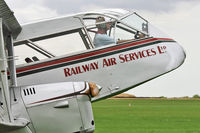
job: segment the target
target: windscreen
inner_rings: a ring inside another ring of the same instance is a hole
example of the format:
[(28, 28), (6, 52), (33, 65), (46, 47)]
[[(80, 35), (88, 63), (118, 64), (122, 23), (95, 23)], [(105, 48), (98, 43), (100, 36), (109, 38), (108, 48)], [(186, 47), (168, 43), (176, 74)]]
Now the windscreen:
[(148, 32), (148, 22), (137, 14), (135, 13), (133, 13), (133, 14), (126, 17), (121, 20), (122, 22), (136, 29), (137, 30), (142, 31), (142, 32), (147, 34)]

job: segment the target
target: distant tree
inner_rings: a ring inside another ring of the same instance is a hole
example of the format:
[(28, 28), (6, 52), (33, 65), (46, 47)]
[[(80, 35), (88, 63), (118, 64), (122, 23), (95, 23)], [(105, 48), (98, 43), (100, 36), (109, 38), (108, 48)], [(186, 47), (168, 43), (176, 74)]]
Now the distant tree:
[(200, 96), (197, 94), (196, 94), (192, 97), (195, 98), (200, 98)]
[(167, 98), (165, 96), (161, 96), (158, 98)]

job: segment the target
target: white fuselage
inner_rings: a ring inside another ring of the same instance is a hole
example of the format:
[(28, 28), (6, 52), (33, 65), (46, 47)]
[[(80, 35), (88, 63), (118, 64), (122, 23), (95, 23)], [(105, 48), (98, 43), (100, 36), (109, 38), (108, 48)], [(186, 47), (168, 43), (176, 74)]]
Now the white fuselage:
[(17, 68), (18, 84), (21, 85), (26, 85), (39, 84), (60, 82), (71, 81), (91, 81), (97, 83), (103, 87), (100, 94), (96, 99), (106, 97), (112, 94), (118, 93), (124, 91), (156, 77), (168, 72), (176, 68), (182, 64), (185, 58), (185, 54), (183, 50), (174, 40), (166, 38), (145, 38), (140, 40), (139, 40), (117, 45), (112, 45), (91, 50), (72, 55), (49, 60), (32, 64), (28, 64), (23, 67)]

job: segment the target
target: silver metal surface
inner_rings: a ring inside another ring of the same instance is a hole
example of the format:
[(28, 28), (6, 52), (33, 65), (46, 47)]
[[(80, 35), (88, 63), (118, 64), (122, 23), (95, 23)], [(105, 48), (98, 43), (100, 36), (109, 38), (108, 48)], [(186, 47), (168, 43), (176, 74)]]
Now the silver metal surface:
[(69, 107), (69, 103), (66, 99), (66, 101), (59, 102), (53, 107), (56, 108), (68, 108)]

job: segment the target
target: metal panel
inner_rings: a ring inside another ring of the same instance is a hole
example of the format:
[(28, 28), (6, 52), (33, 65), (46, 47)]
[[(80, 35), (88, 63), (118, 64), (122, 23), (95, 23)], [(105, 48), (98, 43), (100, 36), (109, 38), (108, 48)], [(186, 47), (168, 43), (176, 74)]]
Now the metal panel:
[(24, 42), (22, 41), (31, 40), (39, 40), (49, 36), (56, 36), (65, 32), (66, 32), (80, 28), (84, 27), (83, 26), (83, 25), (78, 18), (74, 18), (73, 16), (69, 16), (67, 17), (54, 19), (38, 22), (31, 24), (27, 24), (22, 26), (22, 30), (18, 37), (14, 40), (15, 43)]
[(71, 133), (76, 132), (81, 130), (83, 126), (81, 119), (81, 114), (80, 114), (78, 105), (77, 100), (76, 98), (70, 98), (66, 100), (69, 102), (69, 107), (67, 108), (54, 108), (54, 106), (60, 102), (66, 101), (64, 100), (37, 106), (32, 107), (27, 109), (28, 112), (30, 116), (35, 129), (37, 133), (57, 133), (55, 132), (62, 133)]

